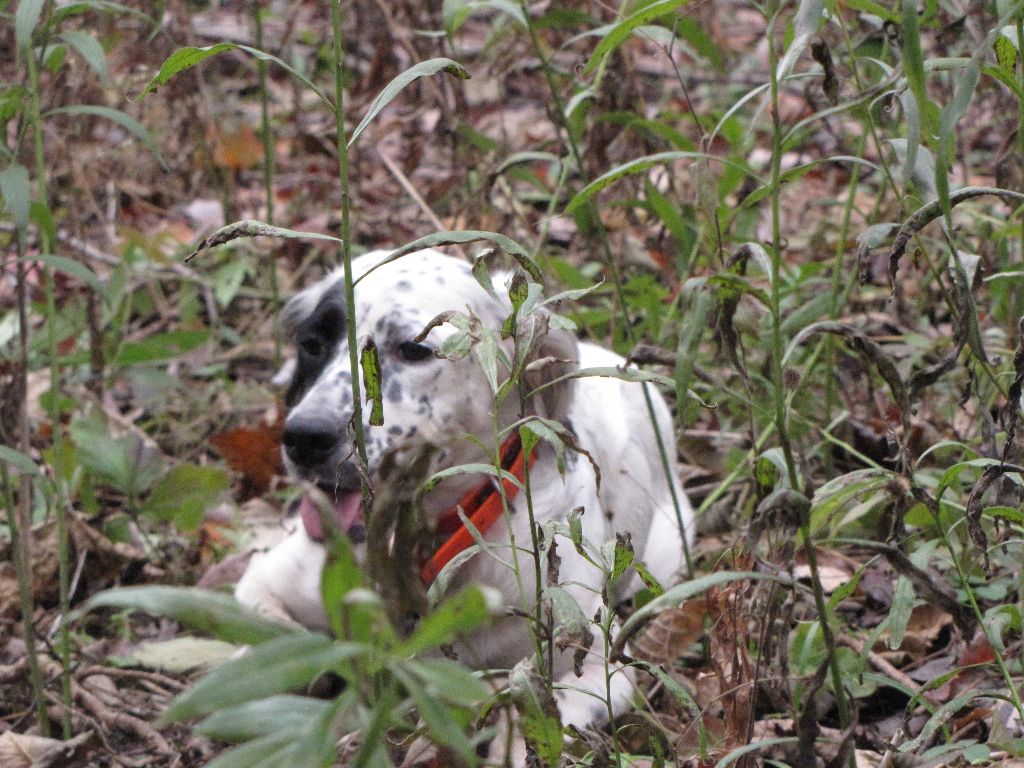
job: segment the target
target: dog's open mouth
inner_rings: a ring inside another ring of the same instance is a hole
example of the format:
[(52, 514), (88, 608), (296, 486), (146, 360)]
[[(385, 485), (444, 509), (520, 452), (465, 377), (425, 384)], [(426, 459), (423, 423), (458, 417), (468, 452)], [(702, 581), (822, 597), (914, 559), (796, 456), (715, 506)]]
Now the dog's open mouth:
[(360, 490), (340, 490), (335, 493), (332, 489), (319, 496), (319, 502), (308, 493), (303, 495), (300, 504), (299, 513), (308, 535), (315, 541), (323, 541), (328, 537), (328, 531), (325, 527), (325, 522), (334, 527), (340, 532), (345, 534), (355, 543), (362, 543), (365, 539), (365, 529), (362, 505), (362, 494)]

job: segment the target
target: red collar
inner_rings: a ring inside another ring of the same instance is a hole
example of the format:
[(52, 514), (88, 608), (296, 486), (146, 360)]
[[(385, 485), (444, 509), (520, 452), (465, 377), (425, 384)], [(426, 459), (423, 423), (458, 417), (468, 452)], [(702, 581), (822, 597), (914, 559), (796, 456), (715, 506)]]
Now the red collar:
[[(442, 514), (435, 529), (435, 539), (440, 538), (443, 542), (421, 567), (420, 574), (423, 585), (429, 587), (442, 569), (458, 555), (474, 544), (474, 538), (459, 516), (459, 508), (481, 535), (485, 534), (503, 514), (502, 496), (493, 477), (488, 479), (465, 494), (457, 505)], [(360, 497), (355, 493), (351, 492), (335, 505), (336, 525), (357, 543), (361, 543), (365, 537)], [(522, 484), (525, 480), (527, 465), (532, 466), (535, 457), (532, 451), (527, 462), (524, 458), (521, 440), (518, 433), (514, 433), (501, 445), (501, 467)], [(307, 534), (315, 541), (324, 541), (326, 537), (319, 513), (311, 500), (304, 496), (300, 506), (300, 515)], [(504, 477), (502, 483), (506, 500), (509, 505), (519, 492), (521, 486)]]
[[(493, 480), (489, 478), (486, 482), (465, 494), (456, 507), (447, 510), (438, 521), (436, 533), (449, 536), (421, 567), (420, 576), (425, 587), (431, 585), (441, 570), (458, 555), (474, 544), (474, 538), (458, 515), (459, 507), (481, 535), (485, 534), (501, 516), (503, 511), (502, 496)], [(531, 451), (528, 461), (524, 460), (521, 440), (518, 433), (514, 433), (501, 445), (501, 467), (512, 475), (520, 484), (525, 481), (527, 465), (532, 466), (535, 456)], [(511, 504), (521, 487), (507, 478), (502, 478), (502, 484), (506, 501)]]

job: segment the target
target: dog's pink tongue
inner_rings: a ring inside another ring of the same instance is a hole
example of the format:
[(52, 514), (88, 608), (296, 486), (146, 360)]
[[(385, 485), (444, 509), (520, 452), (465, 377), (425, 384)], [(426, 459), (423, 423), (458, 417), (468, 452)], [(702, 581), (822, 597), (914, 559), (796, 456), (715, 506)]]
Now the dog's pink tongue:
[[(349, 535), (355, 543), (361, 543), (364, 537), (363, 527), (364, 521), (362, 510), (362, 495), (359, 490), (343, 492), (334, 502), (334, 522), (341, 531)], [(315, 503), (308, 495), (304, 495), (301, 500), (299, 512), (307, 533), (312, 540), (321, 541), (326, 538), (319, 510)]]

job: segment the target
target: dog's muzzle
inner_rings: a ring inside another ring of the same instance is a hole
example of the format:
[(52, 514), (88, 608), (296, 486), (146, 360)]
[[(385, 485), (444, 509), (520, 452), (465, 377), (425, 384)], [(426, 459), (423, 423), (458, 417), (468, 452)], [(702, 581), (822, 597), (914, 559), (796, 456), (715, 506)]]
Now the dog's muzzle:
[(322, 416), (306, 416), (294, 415), (287, 419), (282, 437), (283, 444), (287, 457), (301, 470), (314, 470), (327, 466), (338, 454), (345, 427), (333, 419)]

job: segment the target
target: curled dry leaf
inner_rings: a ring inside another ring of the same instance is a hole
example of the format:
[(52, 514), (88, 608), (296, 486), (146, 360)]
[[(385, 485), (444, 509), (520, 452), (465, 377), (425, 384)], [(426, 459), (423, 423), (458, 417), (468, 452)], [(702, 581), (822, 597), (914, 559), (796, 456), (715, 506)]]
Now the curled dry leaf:
[(707, 602), (702, 598), (696, 598), (685, 601), (680, 607), (668, 609), (658, 614), (637, 638), (630, 645), (631, 654), (640, 659), (656, 664), (668, 664), (680, 656), (694, 643), (698, 641), (705, 631), (705, 621), (708, 617)]
[(11, 731), (0, 734), (0, 764), (6, 768), (76, 768), (87, 765), (87, 759), (99, 742), (91, 730), (65, 741), (26, 734), (17, 734)]

